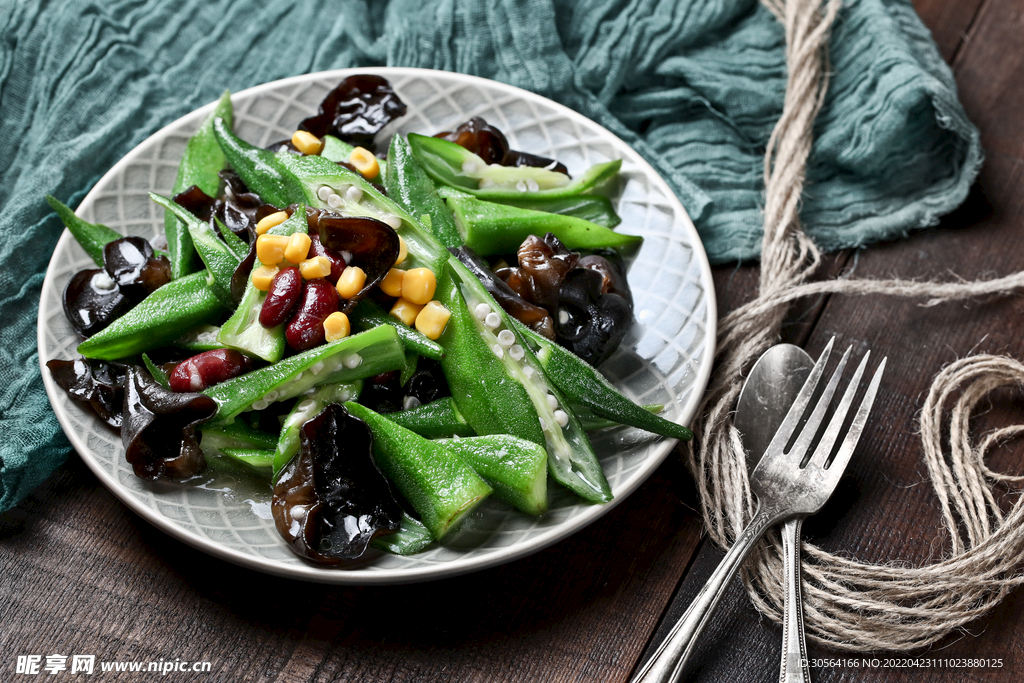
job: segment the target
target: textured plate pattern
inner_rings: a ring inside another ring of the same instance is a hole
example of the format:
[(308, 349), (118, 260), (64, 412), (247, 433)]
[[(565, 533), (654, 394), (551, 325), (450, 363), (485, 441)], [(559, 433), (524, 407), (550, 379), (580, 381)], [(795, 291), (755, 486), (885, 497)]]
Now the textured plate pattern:
[[(367, 69), (389, 78), (409, 108), (408, 115), (380, 136), (382, 141), (395, 131), (432, 133), (454, 127), (472, 116), (482, 116), (503, 129), (513, 147), (558, 158), (575, 174), (593, 163), (619, 158), (624, 161), (616, 203), (624, 221), (619, 229), (645, 238), (628, 274), (636, 302), (636, 323), (620, 349), (601, 369), (616, 385), (637, 402), (665, 404), (668, 418), (687, 425), (706, 385), (714, 349), (716, 310), (708, 262), (691, 221), (664, 181), (624, 142), (579, 114), (539, 96), (503, 84), (453, 73), (397, 69)], [(154, 484), (135, 478), (125, 460), (119, 438), (56, 388), (44, 366), (43, 376), (50, 399), (66, 434), (94, 472), (126, 504), (163, 530), (208, 552), (266, 572), (322, 582), (358, 584), (410, 582), (453, 575), (505, 562), (535, 551), (574, 532), (612, 507), (583, 505), (567, 493), (553, 486), (550, 512), (535, 520), (495, 503), (486, 503), (451, 540), (411, 558), (381, 556), (354, 570), (321, 569), (304, 563), (288, 551), (272, 526), (266, 486), (222, 473), (207, 474), (186, 485)], [(87, 220), (103, 223), (122, 233), (162, 239), (163, 211), (148, 199), (149, 190), (169, 195), (186, 140), (212, 108), (211, 104), (167, 126), (130, 153), (99, 181), (77, 210)], [(352, 69), (295, 77), (234, 94), (237, 134), (259, 146), (290, 137), (299, 120), (313, 113), (326, 93)], [(92, 263), (66, 231), (52, 256), (41, 299), (38, 329), (40, 360), (74, 357), (78, 340), (61, 312), (60, 294), (69, 276)], [(633, 491), (662, 461), (675, 443), (632, 429), (611, 429), (595, 435), (593, 441), (618, 501)]]

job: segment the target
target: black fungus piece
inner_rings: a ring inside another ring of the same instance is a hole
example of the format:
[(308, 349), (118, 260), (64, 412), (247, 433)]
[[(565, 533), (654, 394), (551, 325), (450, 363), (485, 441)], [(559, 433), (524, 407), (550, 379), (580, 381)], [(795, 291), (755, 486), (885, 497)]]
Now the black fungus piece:
[(192, 185), (181, 192), (173, 196), (173, 201), (178, 204), (203, 221), (209, 221), (216, 212), (218, 205), (218, 200), (214, 197), (208, 195), (196, 185)]
[(274, 486), (272, 509), (277, 529), (295, 553), (304, 558), (320, 564), (336, 564), (353, 561), (363, 556), (370, 542), (376, 537), (396, 532), (400, 526), (401, 508), (392, 494), (388, 482), (376, 467), (372, 455), (373, 436), (367, 424), (347, 413), (343, 406), (332, 404), (300, 428), (300, 451), (282, 470)]
[(510, 149), (507, 139), (500, 129), (490, 124), (481, 117), (474, 117), (460, 125), (455, 131), (438, 133), (434, 136), (457, 144), (479, 156), (487, 163), (505, 166), (528, 166), (544, 168), (568, 175), (568, 169), (556, 160), (520, 151)]
[(318, 114), (302, 121), (299, 127), (319, 137), (330, 134), (344, 141), (373, 150), (374, 137), (385, 125), (406, 113), (407, 107), (396, 94), (387, 80), (377, 75), (362, 74), (348, 77), (326, 96), (320, 105)]
[(120, 430), (122, 422), (123, 399), (127, 366), (122, 364), (92, 359), (81, 358), (71, 361), (54, 359), (45, 363), (57, 385), (63, 389), (74, 399), (88, 405), (98, 417), (115, 430)]
[(397, 369), (376, 375), (366, 380), (359, 397), (359, 402), (378, 413), (384, 414), (396, 412), (403, 409), (403, 393), (400, 381), (400, 373)]
[(307, 208), (307, 218), (309, 229), (318, 233), (323, 247), (329, 251), (343, 255), (347, 265), (360, 267), (366, 274), (366, 282), (362, 290), (353, 298), (341, 304), (341, 311), (348, 313), (371, 290), (385, 277), (397, 259), (400, 251), (400, 242), (397, 232), (387, 224), (373, 218), (344, 216), (317, 209)]
[(115, 240), (105, 245), (103, 253), (104, 267), (107, 273), (117, 284), (122, 294), (133, 303), (137, 303), (161, 286), (170, 281), (171, 277), (170, 261), (164, 256), (155, 257), (153, 248), (145, 238), (130, 236)]
[(517, 252), (519, 267), (500, 274), (511, 289), (527, 301), (546, 309), (553, 317), (558, 315), (559, 290), (564, 279), (578, 264), (580, 257), (579, 253), (570, 251), (552, 233), (548, 233), (542, 238), (532, 235), (526, 238), (520, 246)]
[(234, 171), (227, 169), (218, 172), (223, 183), (221, 193), (214, 208), (213, 214), (230, 230), (247, 241), (255, 241), (255, 226), (262, 217), (280, 210), (273, 206), (264, 203), (258, 195), (251, 192), (241, 179)]
[(211, 397), (197, 393), (176, 393), (164, 388), (139, 366), (129, 366), (126, 373), (121, 435), (127, 458), (137, 476), (150, 481), (165, 478), (181, 481), (190, 478), (203, 469), (205, 462), (196, 433), (197, 427), (212, 418), (217, 413), (217, 404)]
[(63, 293), (62, 302), (65, 315), (68, 321), (81, 336), (88, 337), (102, 330), (114, 320), (130, 310), (132, 302), (122, 294), (117, 284), (104, 269), (88, 269), (76, 273), (69, 281)]
[(607, 359), (618, 346), (632, 322), (632, 309), (625, 299), (617, 294), (601, 292), (604, 279), (600, 272), (586, 268), (577, 268), (568, 274), (561, 286), (559, 294), (559, 312), (556, 325), (558, 343), (595, 367)]
[(449, 249), (481, 282), (505, 311), (528, 327), (550, 339), (555, 338), (553, 321), (548, 311), (525, 300), (497, 275), (491, 271), (487, 263), (468, 247), (464, 247)]
[(419, 405), (430, 403), (440, 398), (451, 395), (447, 383), (441, 364), (437, 360), (421, 357), (417, 364), (417, 368), (403, 389), (403, 410), (407, 399), (414, 399)]
[(622, 297), (629, 304), (631, 311), (633, 307), (633, 300), (630, 288), (625, 273), (625, 267), (620, 255), (612, 249), (605, 254), (592, 254), (581, 258), (576, 267), (594, 270), (602, 275), (602, 284), (601, 288), (602, 294), (612, 293)]

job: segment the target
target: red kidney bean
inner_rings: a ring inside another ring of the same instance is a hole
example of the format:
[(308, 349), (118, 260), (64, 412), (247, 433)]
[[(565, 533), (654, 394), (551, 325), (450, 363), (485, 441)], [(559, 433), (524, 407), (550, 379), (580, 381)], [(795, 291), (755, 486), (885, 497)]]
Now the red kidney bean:
[(335, 287), (325, 279), (307, 280), (297, 311), (285, 328), (287, 344), (296, 351), (302, 351), (322, 344), (326, 338), (322, 322), (332, 313), (338, 310), (339, 296)]
[(331, 272), (327, 279), (335, 285), (346, 265), (344, 258), (335, 252), (327, 250), (322, 244), (318, 233), (314, 230), (310, 235), (312, 241), (308, 257), (325, 256), (331, 263)]
[(252, 369), (252, 360), (238, 351), (229, 349), (215, 349), (198, 354), (178, 364), (168, 377), (171, 390), (175, 392), (198, 392), (216, 384), (239, 375)]
[(266, 328), (273, 328), (286, 322), (300, 298), (303, 287), (303, 279), (297, 267), (288, 267), (280, 270), (273, 278), (259, 314), (259, 323)]

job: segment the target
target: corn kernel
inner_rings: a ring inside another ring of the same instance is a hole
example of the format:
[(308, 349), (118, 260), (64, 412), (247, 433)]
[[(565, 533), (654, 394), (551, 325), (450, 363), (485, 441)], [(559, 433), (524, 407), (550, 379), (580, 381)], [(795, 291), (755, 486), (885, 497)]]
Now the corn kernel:
[(399, 253), (394, 265), (399, 265), (403, 263), (407, 257), (408, 252), (408, 248), (406, 243), (404, 239), (399, 235), (400, 247)]
[(356, 147), (350, 155), (349, 162), (368, 180), (372, 180), (378, 177), (380, 170), (379, 163), (373, 154), (368, 150), (362, 147)]
[(288, 219), (288, 214), (284, 211), (279, 211), (266, 216), (259, 221), (256, 226), (256, 231), (257, 235), (263, 235), (272, 228), (282, 223)]
[(326, 341), (331, 342), (349, 336), (351, 332), (351, 327), (349, 319), (345, 313), (339, 311), (331, 313), (324, 321), (323, 324)]
[(296, 232), (288, 237), (288, 243), (284, 253), (284, 258), (292, 263), (298, 264), (306, 259), (310, 249), (311, 243), (311, 239), (307, 233), (303, 232)]
[(352, 299), (362, 290), (366, 282), (366, 273), (359, 267), (350, 266), (343, 270), (336, 286), (338, 292), (341, 297), (345, 299)]
[(424, 305), (413, 303), (403, 298), (399, 298), (395, 303), (389, 314), (402, 321), (407, 325), (412, 326)]
[(261, 265), (252, 271), (251, 279), (254, 287), (258, 290), (264, 292), (269, 291), (271, 283), (274, 277), (279, 271), (278, 266), (271, 266)]
[(423, 305), (432, 300), (436, 289), (437, 283), (434, 273), (429, 268), (415, 268), (407, 271), (403, 280), (402, 291), (402, 296), (410, 302)]
[(324, 256), (317, 256), (312, 258), (304, 260), (299, 263), (299, 269), (303, 278), (309, 280), (327, 277), (331, 272), (331, 264), (329, 259)]
[(293, 145), (304, 155), (316, 155), (320, 153), (323, 147), (322, 141), (314, 135), (308, 131), (298, 130), (293, 135), (291, 139)]
[(280, 263), (284, 260), (284, 252), (288, 245), (289, 238), (285, 236), (267, 234), (263, 234), (258, 237), (256, 242), (257, 256), (260, 262), (266, 265), (276, 265)]
[(387, 274), (381, 282), (379, 286), (382, 291), (389, 296), (396, 297), (401, 297), (402, 295), (404, 277), (407, 272), (393, 267)]
[(434, 300), (425, 305), (416, 317), (415, 322), (416, 329), (432, 340), (436, 340), (442, 335), (451, 316), (451, 312), (442, 304), (438, 301)]

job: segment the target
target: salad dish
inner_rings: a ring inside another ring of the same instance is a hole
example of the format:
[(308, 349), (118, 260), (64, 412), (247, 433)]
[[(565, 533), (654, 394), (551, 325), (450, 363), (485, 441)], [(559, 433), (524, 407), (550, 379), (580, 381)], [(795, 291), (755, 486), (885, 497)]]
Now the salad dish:
[(479, 79), (409, 68), (316, 73), (223, 97), (158, 133), (116, 165), (74, 212), (54, 197), (45, 197), (68, 229), (51, 259), (40, 307), (40, 356), (47, 390), (62, 425), (91, 468), (124, 501), (162, 528), (209, 552), (273, 573), (336, 583), (384, 583), (423, 580), (489, 566), (537, 550), (590, 522), (639, 485), (687, 430), (711, 367), (715, 315), (709, 268), (692, 226), (663, 181), (624, 143), (580, 116), (527, 92)]

